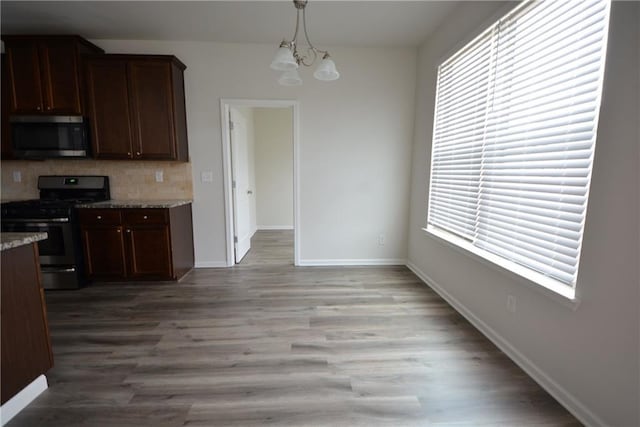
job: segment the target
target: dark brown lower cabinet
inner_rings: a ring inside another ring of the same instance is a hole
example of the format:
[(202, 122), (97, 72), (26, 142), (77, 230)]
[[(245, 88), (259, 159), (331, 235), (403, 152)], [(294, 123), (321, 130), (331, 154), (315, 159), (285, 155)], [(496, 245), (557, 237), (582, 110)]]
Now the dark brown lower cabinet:
[(82, 235), (86, 265), (86, 270), (89, 277), (113, 278), (116, 279), (126, 276), (125, 246), (122, 227), (117, 225), (112, 226), (88, 226), (82, 228)]
[(140, 209), (136, 208), (116, 209), (81, 209), (79, 214), (82, 233), (86, 267), (88, 278), (94, 280), (177, 280), (194, 267), (191, 204), (170, 208)]
[(47, 321), (44, 294), (41, 284), (38, 251), (38, 245), (34, 243), (2, 251), (1, 256), (1, 292), (0, 296), (2, 317), (1, 322), (1, 383), (0, 398), (2, 405), (38, 377), (48, 371), (53, 365), (53, 359)]
[(168, 226), (164, 225), (160, 226), (130, 226), (126, 231), (129, 242), (128, 246), (130, 250), (129, 257), (129, 266), (128, 275), (132, 278), (139, 278), (150, 277), (167, 278), (172, 276), (171, 265), (172, 267), (170, 230)]

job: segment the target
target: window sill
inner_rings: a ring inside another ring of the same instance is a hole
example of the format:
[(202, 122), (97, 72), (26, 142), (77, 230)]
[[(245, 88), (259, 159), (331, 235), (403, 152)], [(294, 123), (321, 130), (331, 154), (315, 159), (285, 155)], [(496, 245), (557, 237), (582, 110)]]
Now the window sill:
[(499, 272), (507, 275), (511, 278), (539, 292), (569, 308), (575, 311), (578, 307), (580, 303), (575, 290), (522, 267), (515, 265), (497, 256), (487, 255), (467, 241), (439, 230), (428, 227), (422, 229), (426, 235), (435, 240), (446, 245), (455, 250)]

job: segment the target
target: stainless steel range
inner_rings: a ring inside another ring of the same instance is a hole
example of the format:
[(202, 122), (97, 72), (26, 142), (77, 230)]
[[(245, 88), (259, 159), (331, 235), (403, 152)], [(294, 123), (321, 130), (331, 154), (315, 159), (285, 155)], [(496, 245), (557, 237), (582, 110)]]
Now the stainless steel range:
[(48, 239), (38, 242), (43, 285), (44, 289), (74, 289), (83, 286), (85, 282), (83, 256), (80, 235), (75, 206), (78, 203), (96, 202), (110, 199), (109, 176), (40, 176), (37, 181), (41, 199), (3, 203), (1, 207), (2, 218), (1, 223), (3, 232), (43, 231), (48, 233)]

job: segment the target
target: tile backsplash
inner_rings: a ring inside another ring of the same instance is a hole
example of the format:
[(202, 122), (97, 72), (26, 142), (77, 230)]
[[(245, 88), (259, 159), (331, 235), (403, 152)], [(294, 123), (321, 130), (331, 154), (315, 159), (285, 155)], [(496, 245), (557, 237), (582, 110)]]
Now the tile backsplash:
[[(38, 198), (37, 179), (39, 175), (106, 175), (110, 177), (111, 198), (116, 200), (193, 199), (193, 188), (191, 163), (160, 161), (115, 161), (93, 160), (47, 160), (43, 161), (5, 161), (0, 163), (1, 173), (1, 200), (17, 200)], [(156, 182), (156, 171), (162, 171), (163, 177), (163, 182)], [(14, 172), (18, 172), (21, 176), (21, 182), (14, 182)]]

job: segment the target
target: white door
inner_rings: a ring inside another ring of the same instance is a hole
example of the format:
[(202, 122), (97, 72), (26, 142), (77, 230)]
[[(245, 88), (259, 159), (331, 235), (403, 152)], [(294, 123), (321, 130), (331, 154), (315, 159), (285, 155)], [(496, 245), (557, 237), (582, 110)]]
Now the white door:
[(239, 263), (249, 250), (251, 243), (251, 231), (250, 198), (253, 192), (250, 188), (249, 169), (249, 157), (247, 135), (247, 124), (244, 116), (240, 113), (234, 107), (230, 107), (230, 131), (232, 166), (233, 194), (234, 238), (235, 262)]

